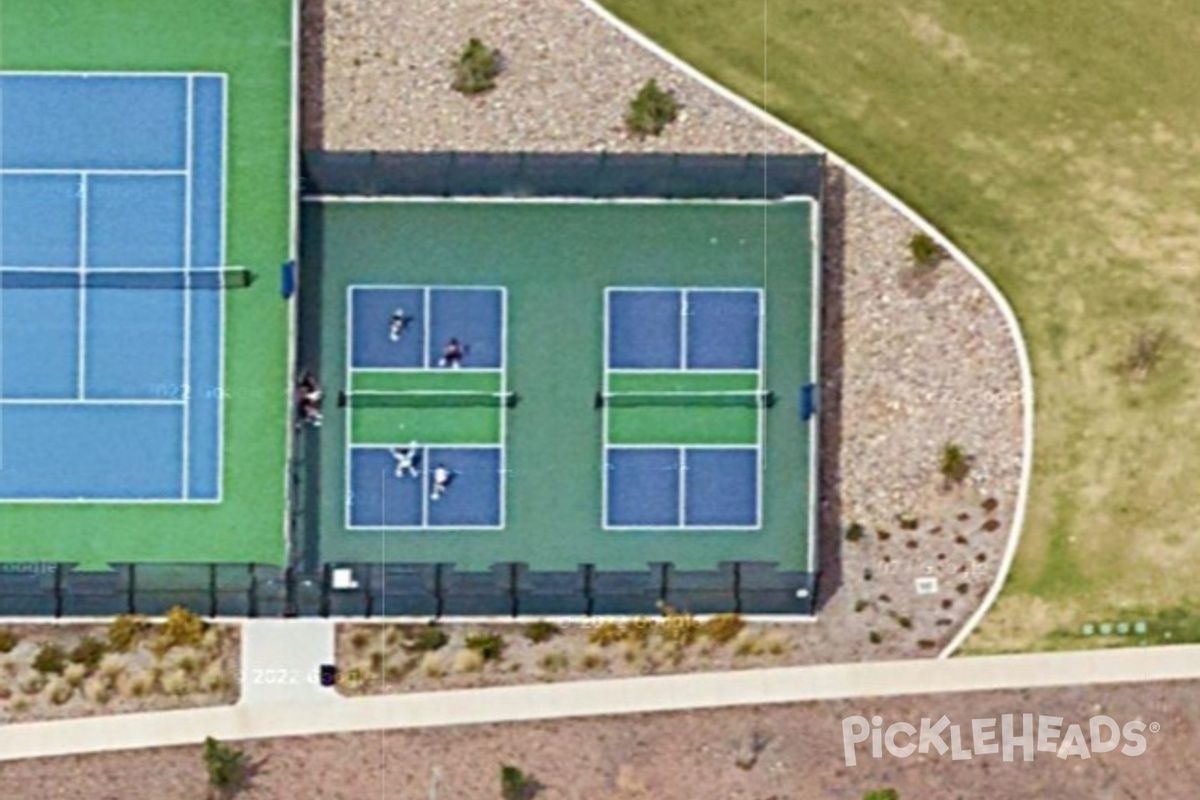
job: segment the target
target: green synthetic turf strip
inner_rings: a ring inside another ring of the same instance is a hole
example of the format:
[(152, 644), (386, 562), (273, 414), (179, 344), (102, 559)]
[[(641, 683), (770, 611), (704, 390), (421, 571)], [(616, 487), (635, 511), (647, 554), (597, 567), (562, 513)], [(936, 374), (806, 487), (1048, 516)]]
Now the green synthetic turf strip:
[[(577, 570), (585, 562), (603, 569), (644, 569), (649, 562), (671, 562), (679, 569), (716, 569), (723, 560), (773, 561), (785, 569), (808, 568), (810, 426), (798, 420), (798, 389), (811, 377), (813, 252), (811, 204), (803, 202), (760, 204), (667, 203), (657, 204), (520, 202), (304, 203), (302, 227), (305, 264), (322, 279), (322, 369), (326, 375), (346, 374), (346, 286), (369, 283), (504, 285), (508, 290), (507, 383), (521, 394), (521, 402), (507, 413), (505, 447), (506, 528), (496, 531), (392, 531), (366, 538), (344, 527), (346, 414), (328, 414), (320, 436), (322, 501), (313, 505), (323, 560), (455, 564), (459, 570), (484, 570), (501, 561), (520, 561), (535, 569)], [(607, 286), (765, 286), (766, 320), (765, 377), (781, 401), (766, 413), (763, 529), (756, 531), (606, 531), (602, 529), (603, 410), (593, 404), (603, 382), (604, 292)]]
[(608, 387), (610, 393), (629, 392), (755, 392), (758, 388), (758, 374), (754, 372), (702, 373), (683, 371), (663, 372), (635, 372), (609, 373)]
[(609, 408), (608, 431), (608, 443), (614, 445), (755, 445), (758, 440), (758, 419), (759, 409), (738, 407), (654, 407)]
[(376, 371), (368, 372), (356, 371), (352, 373), (352, 391), (381, 391), (394, 392), (417, 391), (474, 391), (495, 393), (500, 391), (500, 374), (496, 372), (457, 370), (439, 370), (423, 372)]
[[(228, 73), (227, 262), (273, 277), (289, 254), (292, 0), (93, 0), (62, 5), (38, 0), (4, 0), (0, 16), (0, 69), (36, 71), (207, 71)], [(124, 562), (207, 561), (282, 564), (285, 556), (284, 535), (286, 438), (290, 411), (287, 386), (288, 314), (272, 278), (226, 293), (226, 319), (223, 498), (220, 504), (0, 504), (0, 562), (62, 561), (98, 564)]]
[(500, 409), (484, 407), (443, 407), (439, 408), (356, 408), (351, 410), (352, 443), (356, 445), (400, 445), (415, 441), (421, 444), (481, 444), (494, 445), (500, 443)]

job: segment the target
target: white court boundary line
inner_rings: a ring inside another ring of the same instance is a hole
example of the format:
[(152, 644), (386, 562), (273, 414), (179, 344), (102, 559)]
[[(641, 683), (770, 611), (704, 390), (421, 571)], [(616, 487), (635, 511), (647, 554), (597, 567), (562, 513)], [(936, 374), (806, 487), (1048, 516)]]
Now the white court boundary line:
[[(182, 381), (184, 386), (192, 386), (191, 355), (191, 332), (192, 312), (190, 295), (192, 258), (192, 200), (194, 157), (195, 96), (193, 79), (190, 75), (186, 79), (185, 129), (184, 226), (182, 261), (185, 285), (183, 304)], [(181, 499), (188, 500), (190, 493), (190, 421), (191, 391), (189, 391), (182, 412), (181, 471)]]
[[(828, 162), (843, 169), (848, 175), (863, 184), (935, 241), (976, 280), (999, 309), (1008, 327), (1016, 351), (1021, 379), (1023, 412), (1022, 429), (1023, 456), (1013, 519), (1008, 543), (995, 579), (983, 600), (965, 624), (938, 655), (941, 660), (951, 656), (978, 626), (997, 599), (1009, 574), (1020, 540), (1026, 518), (1033, 460), (1035, 395), (1028, 347), (1013, 308), (990, 277), (945, 235), (889, 191), (845, 159), (809, 136), (707, 76), (610, 12), (594, 0), (578, 0), (584, 7), (639, 46), (748, 114), (779, 131), (805, 147), (825, 156)], [(813, 527), (813, 542), (819, 539), (818, 531)], [(819, 305), (819, 295), (813, 298), (814, 305)]]
[(0, 175), (37, 176), (125, 176), (148, 177), (182, 177), (188, 174), (187, 169), (128, 169), (106, 168), (0, 168)]
[[(766, 408), (761, 402), (756, 409), (756, 441), (754, 445), (657, 443), (611, 444), (609, 438), (609, 404), (605, 402), (602, 406), (602, 435), (601, 460), (602, 490), (601, 529), (607, 531), (758, 531), (763, 529)], [(610, 396), (610, 378), (612, 374), (677, 376), (688, 375), (755, 375), (759, 397), (765, 390), (765, 338), (766, 288), (750, 286), (648, 286), (612, 285), (604, 288), (602, 396)], [(691, 292), (706, 293), (753, 294), (757, 302), (758, 315), (757, 340), (758, 370), (740, 368), (691, 370), (687, 368), (688, 356), (686, 317), (688, 306), (688, 296)], [(678, 450), (679, 501), (678, 524), (674, 526), (650, 525), (616, 525), (609, 522), (609, 449)], [(753, 525), (687, 525), (686, 520), (686, 453), (687, 449), (736, 450), (754, 450), (756, 459), (755, 491), (755, 520)], [(634, 293), (672, 293), (680, 295), (681, 323), (680, 368), (660, 368), (611, 368), (611, 296), (617, 292)], [(684, 392), (688, 395), (727, 395), (726, 391), (702, 392)]]
[(81, 400), (86, 399), (86, 372), (87, 292), (86, 281), (87, 269), (88, 223), (87, 213), (89, 201), (88, 178), (87, 174), (81, 174), (78, 192), (79, 204), (79, 265), (77, 271), (80, 276), (80, 285), (78, 289), (77, 328), (77, 352), (76, 397)]

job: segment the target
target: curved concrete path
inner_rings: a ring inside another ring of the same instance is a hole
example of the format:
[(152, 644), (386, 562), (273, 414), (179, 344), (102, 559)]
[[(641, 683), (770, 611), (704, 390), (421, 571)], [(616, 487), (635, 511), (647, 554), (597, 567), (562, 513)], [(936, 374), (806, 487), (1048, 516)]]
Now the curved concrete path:
[(1025, 655), (831, 665), (544, 684), (346, 699), (306, 678), (333, 653), (333, 621), (247, 621), (243, 635), (243, 697), (235, 706), (17, 724), (0, 727), (0, 761), (116, 750), (196, 744), (208, 736), (231, 740), (564, 718), (846, 698), (1200, 678), (1200, 645)]

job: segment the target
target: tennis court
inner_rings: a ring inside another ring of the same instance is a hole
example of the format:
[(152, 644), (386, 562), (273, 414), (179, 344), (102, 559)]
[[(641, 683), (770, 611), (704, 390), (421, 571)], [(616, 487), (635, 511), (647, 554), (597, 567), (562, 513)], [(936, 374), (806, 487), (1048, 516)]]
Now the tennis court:
[[(771, 201), (619, 201), (372, 199), (310, 198), (302, 206), (303, 262), (324, 301), (308, 308), (322, 334), (306, 352), (326, 377), (339, 374), (346, 402), (309, 440), (320, 451), (308, 530), (318, 530), (319, 563), (446, 564), (458, 573), (487, 574), (505, 564), (519, 564), (551, 585), (572, 585), (584, 565), (633, 581), (653, 563), (716, 577), (729, 563), (774, 565), (779, 570), (810, 572), (814, 429), (800, 398), (814, 378), (814, 205), (806, 198)], [(460, 369), (440, 366), (442, 347), (452, 337), (469, 346)], [(431, 502), (430, 475), (440, 462), (455, 474), (443, 496)], [(390, 339), (389, 320), (399, 307), (410, 320), (397, 340)], [(400, 470), (396, 454), (416, 444), (415, 472)]]
[(105, 0), (73, 6), (69, 15), (34, 0), (10, 0), (0, 34), (0, 443), (1, 560), (64, 563), (95, 571), (116, 563), (284, 562), (288, 414), (288, 313), (273, 277), (291, 254), (289, 230), (292, 27), (291, 0), (191, 2), (187, 0)]
[[(224, 262), (223, 191), (226, 82), (225, 75), (93, 75), (0, 73), (4, 124), (0, 129), (0, 304), (4, 347), (0, 395), (0, 498), (33, 501), (220, 501), (220, 476)], [(99, 452), (107, 458), (80, 458), (72, 454)], [(136, 358), (131, 358), (131, 338), (136, 339)]]

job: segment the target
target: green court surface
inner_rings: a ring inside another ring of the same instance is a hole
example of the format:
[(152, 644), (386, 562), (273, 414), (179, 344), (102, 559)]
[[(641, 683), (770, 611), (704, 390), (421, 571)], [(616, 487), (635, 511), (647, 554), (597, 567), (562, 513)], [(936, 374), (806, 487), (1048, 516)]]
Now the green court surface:
[(759, 377), (757, 373), (651, 373), (610, 373), (608, 382), (607, 441), (614, 445), (739, 445), (758, 446), (761, 416), (756, 394)]
[(434, 372), (354, 372), (350, 410), (352, 443), (394, 446), (416, 441), (428, 445), (451, 444), (498, 444), (501, 439), (501, 406), (497, 394), (502, 386), (499, 372), (438, 371)]
[[(662, 201), (640, 202), (469, 201), (313, 201), (301, 205), (302, 259), (306, 275), (321, 285), (305, 302), (318, 304), (320, 369), (332, 393), (334, 377), (348, 375), (347, 288), (352, 285), (502, 286), (508, 294), (505, 390), (517, 393), (520, 402), (503, 412), (504, 527), (489, 529), (348, 530), (346, 517), (348, 439), (396, 440), (388, 425), (432, 431), (455, 441), (492, 434), (496, 408), (365, 408), (328, 409), (324, 425), (306, 446), (319, 448), (317, 492), (302, 521), (305, 540), (319, 547), (319, 562), (443, 563), (474, 572), (505, 562), (526, 563), (530, 569), (574, 571), (583, 563), (607, 570), (644, 570), (648, 564), (669, 562), (682, 570), (712, 570), (725, 561), (775, 562), (782, 569), (810, 571), (813, 424), (800, 418), (800, 388), (814, 380), (815, 206), (808, 200), (761, 202)], [(604, 529), (605, 417), (610, 440), (762, 447), (762, 525), (744, 529)], [(737, 287), (765, 289), (765, 360), (758, 371), (605, 373), (605, 291), (612, 287)], [(439, 391), (468, 380), (465, 373), (352, 372), (353, 389), (400, 391), (419, 386)], [(681, 406), (596, 401), (607, 385), (609, 393), (682, 393)], [(738, 393), (732, 400), (697, 406), (688, 397), (697, 392)], [(496, 391), (493, 376), (471, 375), (472, 388)], [(770, 390), (778, 398), (770, 408), (758, 408), (757, 393)]]
[[(294, 9), (292, 0), (94, 0), (66, 4), (36, 0), (5, 0), (0, 12), (0, 71), (71, 73), (219, 73), (227, 76), (228, 110), (225, 121), (225, 262), (253, 269), (259, 278), (252, 286), (225, 293), (222, 402), (221, 501), (205, 503), (0, 503), (0, 562), (75, 562), (89, 569), (122, 562), (248, 562), (283, 565), (285, 557), (286, 462), (290, 407), (288, 386), (289, 314), (278, 288), (279, 265), (290, 257)], [(130, 332), (127, 357), (138, 359), (136, 333)], [(63, 453), (63, 458), (104, 458), (104, 453)], [(184, 385), (178, 388), (180, 395), (212, 389)]]

